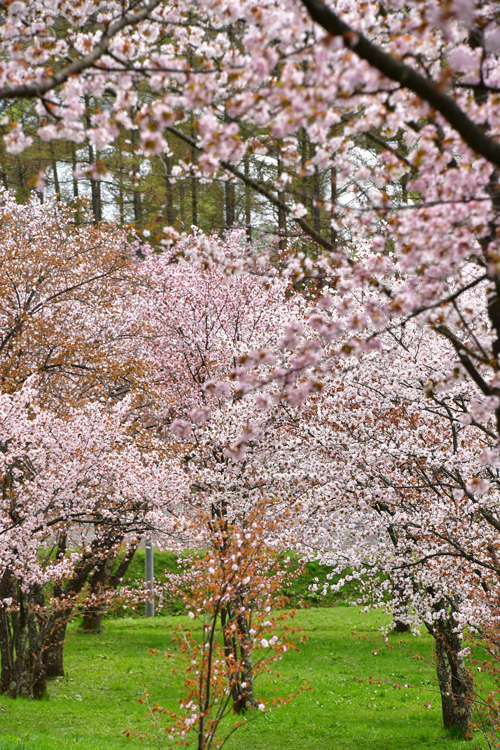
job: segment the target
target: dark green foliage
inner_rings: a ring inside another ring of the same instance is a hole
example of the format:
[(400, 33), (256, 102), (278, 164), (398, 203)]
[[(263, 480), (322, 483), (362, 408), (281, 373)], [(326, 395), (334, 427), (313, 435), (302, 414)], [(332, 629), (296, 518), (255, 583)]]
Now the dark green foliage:
[[(322, 594), (323, 586), (332, 570), (329, 566), (322, 565), (317, 562), (307, 562), (304, 573), (296, 579), (281, 592), (288, 598), (290, 608), (307, 607), (323, 607), (348, 606), (357, 599), (360, 593), (360, 587), (358, 582), (354, 580), (346, 584), (340, 592), (328, 592), (324, 597)], [(154, 554), (155, 576), (158, 582), (165, 583), (166, 579), (165, 573), (180, 573), (182, 569), (178, 562), (178, 556), (174, 553), (155, 550)], [(139, 549), (135, 554), (123, 583), (133, 585), (144, 580), (145, 556), (144, 549)], [(159, 616), (181, 614), (185, 613), (185, 608), (181, 601), (169, 597), (167, 586), (164, 607)], [(144, 605), (138, 605), (135, 611), (127, 607), (123, 609), (121, 605), (113, 611), (112, 616), (130, 616), (134, 614), (142, 615), (144, 611)], [(341, 576), (337, 575), (331, 579), (331, 583), (336, 583)], [(316, 591), (311, 591), (311, 586), (315, 584), (319, 587)]]

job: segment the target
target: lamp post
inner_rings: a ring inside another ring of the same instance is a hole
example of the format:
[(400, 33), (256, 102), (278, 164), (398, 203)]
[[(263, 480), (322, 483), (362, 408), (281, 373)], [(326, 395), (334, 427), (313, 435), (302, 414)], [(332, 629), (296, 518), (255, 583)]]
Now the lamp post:
[(145, 617), (154, 617), (155, 613), (154, 595), (153, 591), (154, 579), (154, 559), (153, 554), (154, 550), (152, 538), (148, 537), (145, 543), (145, 580), (148, 586), (150, 592), (150, 596), (146, 601)]

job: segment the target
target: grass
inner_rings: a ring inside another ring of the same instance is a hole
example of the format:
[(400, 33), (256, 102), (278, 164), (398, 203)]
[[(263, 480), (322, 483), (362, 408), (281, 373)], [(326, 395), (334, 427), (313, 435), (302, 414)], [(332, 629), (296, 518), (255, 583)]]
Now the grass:
[[(314, 690), (301, 694), (290, 704), (268, 714), (258, 713), (256, 718), (234, 735), (226, 746), (228, 750), (397, 750), (401, 747), (422, 750), (474, 748), (476, 744), (452, 740), (442, 728), (434, 668), (424, 660), (417, 660), (409, 653), (417, 651), (424, 657), (431, 657), (431, 641), (428, 636), (392, 635), (390, 640), (393, 650), (380, 646), (381, 640), (377, 630), (385, 618), (377, 613), (364, 614), (352, 606), (300, 610), (296, 619), (309, 638), (298, 653), (289, 653), (282, 663), (281, 694), (293, 692), (306, 680)], [(195, 627), (187, 616), (164, 616), (152, 620), (107, 618), (105, 631), (98, 635), (84, 635), (76, 622), (70, 628), (66, 649), (66, 677), (51, 683), (47, 700), (31, 702), (0, 697), (0, 750), (51, 750), (75, 748), (82, 750), (147, 750), (155, 745), (134, 738), (128, 739), (121, 733), (127, 728), (139, 732), (148, 731), (150, 726), (137, 699), (146, 687), (153, 700), (171, 709), (176, 709), (183, 675), (174, 671), (177, 660), (151, 654), (148, 649), (170, 650), (171, 636), (180, 623), (185, 630)], [(270, 698), (277, 685), (269, 678), (258, 685), (258, 696)], [(371, 676), (389, 680), (381, 685), (367, 679)], [(401, 682), (401, 690), (390, 687), (393, 682)]]

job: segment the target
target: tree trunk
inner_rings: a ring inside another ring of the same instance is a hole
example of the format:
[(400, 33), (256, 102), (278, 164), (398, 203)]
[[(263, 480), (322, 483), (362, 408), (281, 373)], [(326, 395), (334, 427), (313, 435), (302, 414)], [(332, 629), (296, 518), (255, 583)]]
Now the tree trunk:
[[(4, 607), (0, 609), (0, 642), (1, 672), (0, 691), (11, 697), (42, 698), (46, 691), (49, 665), (52, 672), (57, 674), (63, 667), (62, 652), (67, 623), (73, 608), (74, 597), (81, 591), (95, 562), (92, 554), (83, 559), (72, 577), (63, 588), (56, 586), (59, 602), (64, 601), (51, 611), (47, 611), (43, 587), (39, 584), (32, 584), (27, 592), (22, 590), (12, 572), (6, 571), (0, 581), (0, 599), (9, 598), (13, 600), (13, 610), (9, 611)], [(59, 546), (63, 549), (64, 541)]]
[[(251, 190), (249, 185), (245, 182), (245, 220), (247, 241), (250, 243), (252, 242), (252, 235), (251, 212)], [(247, 179), (250, 175), (249, 160), (248, 154), (245, 154), (244, 161), (244, 172)]]
[[(91, 188), (92, 208), (95, 225), (99, 224), (102, 218), (101, 214), (100, 191), (98, 181), (91, 176)], [(92, 166), (95, 162), (93, 148), (89, 142), (88, 149), (89, 165)]]
[(301, 162), (302, 174), (301, 181), (302, 203), (310, 214), (313, 209), (313, 197), (311, 189), (310, 179), (306, 174), (306, 166), (310, 156), (310, 143), (306, 129), (303, 126), (300, 130), (299, 143)]
[(21, 160), (18, 155), (17, 160), (17, 167), (19, 182), (19, 186), (18, 201), (20, 198), (22, 203), (27, 197), (25, 190), (25, 185), (24, 172)]
[(133, 201), (134, 221), (137, 227), (141, 224), (142, 209), (141, 195), (139, 190), (134, 189), (133, 196)]
[(75, 178), (75, 173), (77, 169), (77, 161), (76, 148), (74, 143), (72, 143), (72, 167), (73, 175), (72, 179), (73, 189), (73, 199), (76, 201), (79, 197), (79, 191), (78, 180), (76, 176)]
[(53, 144), (51, 141), (50, 147), (51, 163), (53, 175), (55, 195), (58, 200), (61, 199), (61, 195), (59, 177), (58, 172), (57, 161), (54, 152)]
[(438, 682), (441, 698), (442, 714), (444, 727), (449, 730), (453, 724), (454, 704), (452, 692), (451, 675), (449, 668), (449, 663), (446, 655), (446, 651), (440, 639), (435, 640), (436, 665)]
[[(284, 206), (280, 205), (278, 207), (278, 224), (279, 246), (280, 250), (285, 249), (286, 243), (286, 235), (287, 229), (286, 212)], [(281, 158), (279, 152), (278, 153), (277, 170), (278, 180), (283, 171)], [(284, 191), (281, 195), (282, 202), (286, 201), (285, 200), (285, 194)]]
[(234, 225), (235, 221), (235, 187), (233, 183), (228, 180), (225, 181), (225, 226), (226, 230), (230, 228)]
[[(90, 185), (91, 183), (91, 188), (92, 208), (95, 225), (99, 224), (102, 219), (101, 206), (100, 186), (97, 180), (94, 180), (91, 173)], [(88, 153), (89, 167), (92, 167), (96, 161), (93, 148), (90, 142), (88, 144)], [(88, 95), (84, 96), (86, 110), (87, 112), (85, 117), (87, 128), (91, 126), (90, 116), (88, 113), (90, 102)]]
[(64, 670), (63, 653), (67, 627), (69, 619), (70, 613), (65, 611), (60, 613), (55, 619), (55, 622), (50, 634), (49, 643), (45, 652), (45, 673), (48, 678), (65, 676)]
[[(196, 175), (193, 173), (191, 180), (191, 193), (192, 215), (192, 225), (197, 226), (198, 224), (198, 184)], [(196, 148), (192, 147), (191, 148), (190, 158), (192, 171), (197, 163), (197, 152)], [(190, 132), (191, 137), (194, 141), (195, 137), (194, 119), (192, 114), (190, 117)]]
[(133, 129), (130, 134), (131, 135), (132, 153), (133, 176), (132, 177), (132, 202), (134, 222), (136, 227), (140, 227), (142, 220), (142, 197), (140, 187), (140, 181), (141, 177), (140, 172), (140, 167), (138, 155), (138, 134), (137, 130)]
[[(243, 613), (236, 616), (237, 636), (229, 630), (229, 626), (233, 620), (231, 604), (221, 610), (221, 621), (223, 632), (225, 656), (229, 669), (234, 668), (229, 683), (233, 704), (232, 708), (235, 713), (241, 714), (253, 709), (255, 704), (253, 678), (253, 667), (251, 659), (251, 641), (247, 621)], [(237, 669), (238, 650), (240, 654), (240, 663)]]
[(253, 673), (253, 666), (251, 656), (251, 641), (247, 619), (244, 613), (241, 611), (237, 618), (240, 647), (241, 671), (240, 688), (241, 691), (239, 695), (238, 700), (233, 706), (233, 710), (237, 713), (244, 713), (255, 708), (255, 703)]
[[(90, 594), (95, 596), (97, 599), (107, 591), (116, 589), (117, 585), (126, 573), (135, 553), (137, 549), (138, 545), (133, 545), (127, 551), (124, 557), (120, 562), (115, 572), (113, 572), (114, 566), (116, 559), (116, 554), (104, 561), (97, 568), (90, 579)], [(100, 632), (102, 626), (102, 622), (107, 610), (107, 603), (97, 601), (86, 607), (83, 616), (83, 628), (86, 633), (96, 633)]]
[[(331, 184), (331, 194), (330, 198), (332, 206), (331, 213), (331, 220), (333, 220), (335, 214), (338, 195), (337, 194), (337, 170), (333, 165), (331, 168), (330, 182)], [(331, 225), (330, 240), (333, 244), (337, 244), (338, 236), (337, 230)]]
[(43, 608), (44, 604), (44, 596), (42, 588), (40, 584), (36, 584), (31, 588), (28, 606), (29, 606), (27, 619), (28, 625), (29, 651), (29, 657), (27, 668), (30, 673), (32, 694), (34, 698), (42, 698), (46, 692), (47, 687), (46, 670), (46, 660), (48, 644), (48, 639), (46, 636), (50, 635), (50, 629), (47, 625), (47, 621), (39, 613), (39, 608)]
[(394, 632), (398, 633), (402, 633), (407, 632), (410, 630), (410, 625), (406, 622), (402, 620), (395, 618), (394, 621)]
[(461, 736), (465, 738), (471, 738), (472, 718), (472, 700), (471, 681), (462, 656), (458, 656), (458, 652), (447, 648), (437, 638), (436, 643), (436, 659), (438, 679), (441, 696), (443, 723), (446, 729), (457, 728)]
[(410, 625), (408, 621), (408, 598), (405, 592), (404, 581), (402, 580), (392, 579), (392, 592), (393, 596), (392, 603), (394, 626), (394, 631), (398, 633), (408, 632), (410, 629)]
[(90, 596), (93, 597), (94, 601), (87, 605), (84, 611), (83, 618), (83, 628), (85, 632), (100, 632), (103, 618), (107, 608), (105, 604), (95, 600), (103, 597), (107, 588), (109, 587), (116, 555), (102, 562), (90, 578)]
[(315, 230), (319, 233), (321, 233), (321, 188), (319, 172), (317, 167), (315, 167), (313, 179), (313, 225)]
[(12, 698), (23, 697), (28, 698), (41, 697), (46, 689), (40, 642), (37, 632), (36, 616), (30, 606), (31, 600), (39, 598), (32, 591), (27, 594), (18, 587), (14, 577), (10, 572), (6, 570), (0, 584), (0, 597), (8, 596), (13, 599), (16, 609), (10, 612), (4, 607), (0, 612), (0, 641), (1, 671), (0, 692)]
[(169, 226), (174, 226), (174, 215), (173, 192), (171, 177), (172, 160), (172, 156), (165, 156), (162, 160), (165, 173), (165, 179), (166, 201), (165, 205), (167, 222)]
[[(462, 641), (454, 631), (456, 625), (451, 612), (446, 619), (442, 618), (430, 624), (426, 622), (426, 627), (433, 636), (435, 640), (436, 663), (438, 683), (441, 696), (442, 713), (444, 727), (449, 730), (458, 730), (458, 737), (470, 739), (472, 735), (472, 714), (474, 697), (472, 680), (466, 666), (464, 658), (460, 654), (462, 647)], [(437, 604), (437, 611), (442, 608)]]
[(185, 182), (183, 178), (179, 182), (179, 214), (180, 226), (181, 230), (184, 230), (186, 225), (185, 216), (184, 196), (185, 194)]

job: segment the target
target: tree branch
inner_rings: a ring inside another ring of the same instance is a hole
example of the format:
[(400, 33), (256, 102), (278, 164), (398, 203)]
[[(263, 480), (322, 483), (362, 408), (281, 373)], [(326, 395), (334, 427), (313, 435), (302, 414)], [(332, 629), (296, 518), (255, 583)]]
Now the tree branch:
[(341, 36), (349, 48), (388, 78), (413, 91), (440, 113), (451, 126), (459, 133), (470, 148), (496, 166), (500, 166), (500, 144), (485, 133), (480, 125), (475, 124), (453, 99), (442, 91), (439, 85), (426, 78), (392, 54), (387, 53), (348, 25), (321, 0), (302, 0), (312, 19), (330, 34), (335, 37)]
[(78, 75), (87, 69), (93, 66), (95, 62), (103, 56), (107, 50), (111, 39), (122, 30), (128, 26), (133, 26), (146, 19), (157, 6), (161, 4), (162, 0), (151, 0), (142, 10), (132, 15), (125, 14), (117, 21), (108, 25), (104, 30), (100, 41), (90, 53), (68, 65), (57, 72), (41, 81), (7, 86), (0, 90), (0, 99), (29, 98), (41, 97), (49, 91), (66, 82), (70, 77)]

